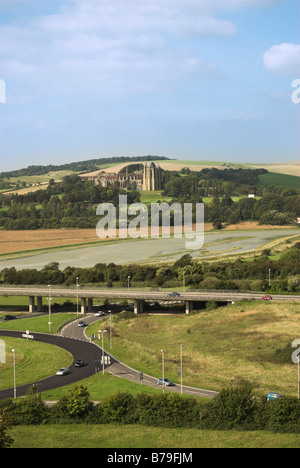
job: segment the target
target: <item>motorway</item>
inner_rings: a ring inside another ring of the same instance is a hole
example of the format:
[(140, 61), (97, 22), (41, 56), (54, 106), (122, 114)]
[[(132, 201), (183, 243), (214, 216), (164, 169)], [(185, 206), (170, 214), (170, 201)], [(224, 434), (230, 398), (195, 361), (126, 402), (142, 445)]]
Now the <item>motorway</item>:
[[(78, 382), (95, 374), (95, 370), (94, 361), (102, 359), (102, 350), (97, 344), (90, 342), (88, 337), (86, 336), (84, 327), (78, 327), (78, 321), (83, 319), (81, 318), (67, 325), (61, 332), (61, 336), (33, 333), (35, 340), (61, 347), (70, 352), (73, 356), (74, 360), (70, 368), (70, 374), (63, 376), (52, 376), (46, 379), (31, 383), (17, 388), (17, 396), (23, 396), (33, 384), (37, 385), (39, 392), (42, 392)], [(135, 383), (141, 385), (140, 376), (140, 370), (136, 370), (119, 361), (111, 354), (106, 351), (103, 354), (110, 357), (110, 364), (106, 369), (108, 372), (117, 377), (125, 379)], [(183, 385), (182, 390), (184, 394), (212, 398), (216, 396), (217, 392), (208, 390), (195, 388)], [(157, 388), (157, 378), (162, 376), (155, 377), (143, 374), (143, 385)], [(0, 336), (9, 336), (22, 338), (22, 332), (0, 330)], [(6, 398), (13, 398), (13, 389), (8, 389), (0, 391), (0, 400)], [(92, 315), (84, 317), (84, 322), (88, 325), (96, 321), (99, 321), (99, 317)], [(84, 367), (75, 368), (74, 361), (81, 358), (86, 364)], [(177, 392), (181, 391), (180, 384), (173, 387), (166, 387), (166, 391)]]
[[(169, 301), (170, 297), (168, 292), (156, 291), (130, 290), (126, 289), (122, 290), (113, 289), (86, 289), (82, 287), (78, 290), (74, 288), (63, 288), (51, 286), (50, 297), (58, 297), (75, 298), (77, 297), (105, 299), (143, 300), (156, 301)], [(208, 290), (204, 291), (191, 292), (189, 291), (180, 293), (180, 297), (178, 297), (174, 300), (187, 301), (205, 301), (212, 300), (216, 301), (233, 302), (244, 300), (261, 300), (263, 293), (240, 292), (234, 291), (211, 291)], [(20, 296), (45, 297), (49, 297), (49, 288), (45, 287), (24, 286), (20, 287), (0, 287), (0, 296)], [(295, 301), (300, 302), (300, 295), (272, 295), (273, 299), (277, 301)]]

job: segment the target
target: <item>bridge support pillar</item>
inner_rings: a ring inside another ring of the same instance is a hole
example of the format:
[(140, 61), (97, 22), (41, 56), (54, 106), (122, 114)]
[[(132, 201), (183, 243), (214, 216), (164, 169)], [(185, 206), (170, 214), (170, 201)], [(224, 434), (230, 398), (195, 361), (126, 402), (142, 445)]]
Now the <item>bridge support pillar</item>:
[(85, 314), (86, 312), (86, 298), (81, 298), (81, 314)]
[(190, 312), (194, 311), (193, 310), (193, 302), (191, 301), (186, 301), (185, 306), (186, 313), (187, 315), (191, 313)]
[(87, 307), (88, 312), (92, 312), (93, 308), (93, 298), (88, 298), (88, 309)]
[(134, 303), (134, 313), (137, 314), (142, 313), (144, 309), (144, 301), (142, 300), (136, 300), (135, 298)]
[(29, 296), (29, 313), (33, 313), (35, 310), (35, 297), (33, 296)]
[(40, 296), (38, 296), (37, 299), (37, 311), (40, 312), (42, 311), (43, 302), (43, 298)]

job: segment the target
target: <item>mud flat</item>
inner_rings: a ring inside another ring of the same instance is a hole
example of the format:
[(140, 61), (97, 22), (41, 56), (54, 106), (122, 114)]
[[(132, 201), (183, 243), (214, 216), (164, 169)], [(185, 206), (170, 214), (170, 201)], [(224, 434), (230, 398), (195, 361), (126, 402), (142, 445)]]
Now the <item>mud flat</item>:
[(186, 253), (190, 254), (195, 258), (204, 258), (232, 254), (244, 253), (258, 249), (270, 244), (278, 239), (282, 239), (299, 234), (299, 230), (289, 229), (259, 229), (261, 230), (205, 232), (204, 244), (195, 249), (187, 248), (186, 238), (178, 239), (171, 238), (163, 239), (134, 239), (99, 242), (95, 245), (58, 247), (57, 250), (15, 253), (14, 258), (0, 261), (0, 270), (13, 267), (20, 269), (32, 268), (41, 269), (50, 262), (58, 262), (62, 270), (69, 266), (91, 267), (98, 263), (114, 263), (118, 264), (133, 263), (157, 263), (176, 260)]

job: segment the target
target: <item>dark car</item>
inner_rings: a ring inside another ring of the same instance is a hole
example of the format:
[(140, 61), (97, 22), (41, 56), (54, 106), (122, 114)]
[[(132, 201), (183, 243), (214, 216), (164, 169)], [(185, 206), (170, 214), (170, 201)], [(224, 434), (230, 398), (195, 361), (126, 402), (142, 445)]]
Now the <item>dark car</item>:
[(16, 319), (17, 318), (13, 315), (6, 315), (3, 317), (4, 318), (2, 319), (7, 321)]
[(83, 367), (85, 364), (83, 360), (76, 360), (75, 363), (75, 367)]
[(171, 297), (179, 297), (180, 295), (180, 293), (176, 292), (171, 292), (173, 293), (169, 293), (168, 296)]

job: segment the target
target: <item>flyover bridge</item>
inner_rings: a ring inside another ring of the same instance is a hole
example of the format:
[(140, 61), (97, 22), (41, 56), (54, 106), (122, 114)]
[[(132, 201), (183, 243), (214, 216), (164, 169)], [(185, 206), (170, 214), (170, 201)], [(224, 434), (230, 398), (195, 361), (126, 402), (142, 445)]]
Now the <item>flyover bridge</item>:
[[(185, 303), (185, 311), (188, 315), (193, 309), (194, 302), (204, 302), (211, 301), (232, 303), (245, 300), (262, 300), (263, 293), (255, 293), (231, 291), (207, 291), (172, 293), (156, 291), (105, 289), (96, 289), (48, 287), (19, 286), (17, 287), (0, 287), (0, 296), (28, 296), (29, 300), (29, 312), (40, 311), (42, 310), (43, 297), (50, 298), (58, 297), (75, 298), (80, 302), (80, 311), (82, 315), (92, 310), (94, 299), (118, 299), (132, 301), (134, 304), (134, 313), (143, 313), (145, 301), (156, 302), (179, 301)], [(293, 301), (300, 302), (300, 295), (273, 295), (273, 300), (282, 301)], [(34, 302), (37, 297), (37, 304)]]

